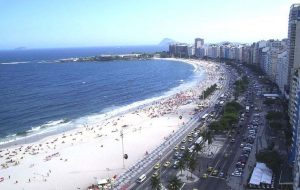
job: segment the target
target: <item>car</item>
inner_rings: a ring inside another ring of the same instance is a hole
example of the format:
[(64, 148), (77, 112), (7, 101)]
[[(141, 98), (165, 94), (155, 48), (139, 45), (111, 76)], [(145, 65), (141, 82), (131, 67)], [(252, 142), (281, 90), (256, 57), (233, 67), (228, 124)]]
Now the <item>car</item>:
[(240, 145), (240, 148), (243, 148), (245, 146), (242, 142)]
[(213, 170), (211, 175), (213, 176), (217, 176), (218, 174), (218, 170)]
[(232, 175), (233, 176), (240, 177), (242, 174), (242, 172), (241, 172), (235, 171), (237, 172), (233, 172)]
[(219, 175), (220, 178), (223, 178), (224, 176), (224, 172), (220, 172)]
[(160, 168), (160, 163), (156, 163), (153, 168), (156, 170)]
[(192, 135), (190, 132), (187, 136), (187, 137), (191, 137)]
[(186, 139), (184, 139), (180, 142), (185, 143), (186, 141)]
[(235, 171), (242, 172), (243, 170), (243, 168), (239, 167), (238, 166), (235, 170)]
[(178, 150), (178, 148), (180, 147), (176, 146), (175, 145), (174, 150)]
[(181, 148), (181, 150), (185, 150), (185, 146), (181, 146), (180, 150)]
[(253, 144), (248, 143), (244, 146), (247, 147), (253, 147)]
[(225, 153), (224, 156), (226, 159), (229, 155), (229, 153)]
[(231, 139), (230, 143), (231, 141), (231, 143), (235, 143), (235, 139), (233, 139), (235, 138)]
[(152, 175), (152, 178), (157, 178), (159, 174), (158, 172), (154, 172)]
[(173, 158), (177, 158), (179, 156), (179, 152), (178, 151), (176, 152), (175, 153), (174, 155)]
[(146, 178), (146, 174), (142, 174), (137, 180), (138, 183), (142, 183)]
[(188, 141), (191, 142), (193, 141), (193, 138), (189, 138)]
[(240, 167), (244, 168), (245, 164), (245, 163), (239, 161), (239, 162), (236, 163), (236, 167)]
[(173, 164), (173, 168), (176, 169), (178, 168), (178, 165), (179, 161), (177, 159)]
[(206, 173), (205, 172), (202, 176), (203, 180), (204, 179), (208, 178), (208, 174)]
[(236, 167), (237, 168), (245, 168), (245, 164), (241, 163), (242, 162), (237, 162)]
[(170, 165), (170, 161), (166, 161), (168, 162), (165, 162), (164, 167), (169, 167)]
[(212, 172), (213, 168), (214, 167), (209, 166), (207, 169), (208, 172)]
[(248, 147), (246, 146), (242, 149), (250, 152), (252, 149), (252, 147)]

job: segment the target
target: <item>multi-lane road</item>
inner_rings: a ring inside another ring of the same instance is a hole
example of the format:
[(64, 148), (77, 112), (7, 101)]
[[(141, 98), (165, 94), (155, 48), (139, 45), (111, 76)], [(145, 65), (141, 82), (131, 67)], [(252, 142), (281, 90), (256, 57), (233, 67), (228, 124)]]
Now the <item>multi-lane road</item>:
[[(236, 163), (240, 160), (242, 153), (241, 143), (245, 144), (245, 139), (249, 133), (248, 126), (254, 121), (254, 115), (260, 112), (250, 108), (250, 111), (246, 113), (244, 118), (239, 121), (236, 125), (235, 130), (229, 133), (215, 135), (213, 142), (209, 147), (218, 146), (217, 151), (209, 156), (206, 154), (201, 153), (197, 155), (197, 169), (192, 173), (195, 177), (194, 181), (185, 180), (181, 188), (184, 190), (196, 189), (215, 190), (238, 189), (244, 189), (244, 187), (250, 174), (248, 167), (249, 167), (249, 161), (251, 164), (255, 163), (255, 158), (253, 158), (253, 150), (246, 162), (246, 166), (241, 173), (241, 176), (233, 176), (232, 174), (236, 168)], [(227, 98), (225, 101), (233, 101), (233, 92), (232, 87), (234, 82), (239, 76), (231, 69), (230, 71), (226, 65), (225, 78), (222, 90), (214, 94), (211, 98), (209, 107), (196, 115), (188, 124), (184, 131), (177, 131), (176, 138), (169, 146), (169, 149), (158, 159), (153, 161), (152, 165), (150, 165), (141, 172), (147, 175), (146, 180), (141, 183), (137, 183), (133, 181), (128, 189), (143, 190), (152, 189), (151, 184), (151, 176), (154, 172), (158, 172), (153, 167), (155, 163), (161, 163), (161, 166), (158, 171), (160, 181), (162, 186), (161, 189), (165, 189), (169, 183), (169, 180), (180, 172), (178, 169), (174, 169), (172, 165), (174, 162), (174, 153), (177, 151), (181, 153), (185, 151), (180, 151), (180, 147), (183, 145), (187, 148), (192, 146), (195, 142), (196, 138), (191, 142), (187, 142), (181, 143), (182, 139), (187, 139), (187, 135), (192, 131), (200, 130), (202, 126), (207, 126), (211, 122), (211, 118), (205, 121), (198, 120), (205, 114), (214, 111), (217, 119), (221, 109), (216, 108), (214, 105), (220, 100), (221, 94), (227, 94)], [(253, 87), (258, 83), (256, 79), (250, 76), (249, 84), (247, 90), (237, 101), (244, 106), (251, 104), (253, 105), (250, 107), (262, 107), (262, 101), (258, 101), (257, 88)], [(257, 134), (264, 130), (264, 124), (260, 122)], [(171, 165), (167, 167), (162, 166), (166, 161), (170, 161)], [(174, 150), (175, 145), (179, 146), (179, 150)], [(213, 175), (213, 170), (217, 170), (217, 174)], [(256, 139), (253, 146), (257, 146)], [(203, 178), (203, 174), (208, 174)], [(232, 185), (232, 180), (235, 183)], [(208, 171), (209, 166), (211, 170)]]
[[(163, 186), (167, 186), (168, 182), (172, 176), (173, 176), (179, 171), (172, 167), (172, 165), (174, 161), (173, 157), (175, 150), (172, 148), (179, 144), (179, 148), (183, 145), (187, 148), (191, 146), (195, 142), (196, 138), (191, 142), (181, 143), (182, 139), (185, 139), (188, 134), (198, 126), (201, 126), (205, 124), (209, 124), (209, 121), (199, 121), (199, 117), (200, 119), (204, 114), (209, 113), (210, 113), (215, 110), (215, 105), (218, 101), (221, 95), (227, 92), (228, 92), (231, 79), (230, 78), (230, 72), (224, 69), (222, 73), (225, 73), (225, 77), (223, 81), (222, 82), (222, 89), (218, 91), (220, 92), (214, 94), (210, 99), (210, 105), (204, 110), (196, 115), (192, 121), (189, 125), (191, 125), (188, 127), (184, 127), (188, 129), (183, 133), (179, 130), (180, 135), (180, 139), (179, 137), (175, 142), (168, 146), (172, 147), (171, 148), (168, 152), (163, 154), (163, 158), (156, 160), (156, 162), (160, 162), (162, 166), (166, 161), (171, 161), (171, 167), (170, 167), (164, 168), (166, 167), (161, 166), (159, 174), (160, 180), (162, 182)], [(156, 171), (152, 168), (154, 164), (150, 167), (143, 171), (143, 173), (147, 175), (147, 179), (142, 183), (133, 183), (129, 188), (129, 189), (133, 189), (142, 190), (151, 189), (151, 175)], [(225, 150), (223, 151), (228, 151), (227, 148), (221, 148)], [(205, 162), (203, 162), (203, 167), (205, 164)], [(228, 159), (230, 159), (230, 156), (228, 156)], [(209, 158), (207, 160), (210, 162)], [(224, 166), (219, 166), (222, 167)]]

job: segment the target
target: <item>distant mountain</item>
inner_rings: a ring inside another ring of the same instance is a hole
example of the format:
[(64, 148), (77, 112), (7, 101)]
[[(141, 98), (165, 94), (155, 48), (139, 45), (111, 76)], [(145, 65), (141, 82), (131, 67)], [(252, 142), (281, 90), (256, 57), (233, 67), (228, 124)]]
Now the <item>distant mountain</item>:
[(172, 39), (168, 38), (165, 38), (157, 45), (162, 46), (168, 46), (173, 43), (175, 43), (177, 42)]
[(24, 47), (18, 47), (13, 50), (26, 50), (28, 48)]

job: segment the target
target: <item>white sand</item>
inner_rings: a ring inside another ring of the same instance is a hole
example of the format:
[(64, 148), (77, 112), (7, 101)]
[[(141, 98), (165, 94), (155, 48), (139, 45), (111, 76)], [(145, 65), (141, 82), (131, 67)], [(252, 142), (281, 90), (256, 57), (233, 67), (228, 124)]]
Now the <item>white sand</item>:
[[(122, 150), (120, 132), (123, 128), (124, 136), (124, 143), (125, 151), (129, 156), (125, 163), (126, 168), (130, 167), (145, 155), (146, 151), (150, 152), (160, 145), (164, 140), (192, 117), (199, 102), (198, 98), (202, 91), (206, 87), (218, 82), (220, 75), (216, 76), (216, 65), (209, 62), (190, 60), (182, 60), (198, 67), (200, 65), (206, 70), (207, 78), (192, 88), (176, 94), (139, 110), (110, 118), (96, 124), (91, 124), (67, 132), (63, 134), (51, 136), (34, 143), (23, 145), (14, 146), (0, 151), (0, 164), (6, 164), (8, 168), (1, 167), (0, 172), (0, 182), (2, 176), (4, 179), (0, 184), (0, 189), (18, 190), (59, 189), (85, 189), (96, 181), (95, 179), (110, 177), (118, 175), (126, 170), (122, 168)], [(181, 114), (182, 119), (178, 119)]]

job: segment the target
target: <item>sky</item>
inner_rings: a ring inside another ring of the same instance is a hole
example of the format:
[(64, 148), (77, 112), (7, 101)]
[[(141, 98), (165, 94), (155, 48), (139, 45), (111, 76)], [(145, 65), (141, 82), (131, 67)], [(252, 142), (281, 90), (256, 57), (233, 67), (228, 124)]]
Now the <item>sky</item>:
[(150, 45), (157, 44), (164, 38), (170, 38), (180, 42), (193, 43), (194, 38), (199, 37), (204, 38), (206, 43), (215, 43), (225, 41), (249, 43), (265, 39), (281, 39), (287, 37), (289, 7), (294, 3), (300, 3), (300, 0), (146, 0), (42, 0), (0, 0), (0, 49), (10, 49), (18, 47), (37, 48), (86, 47), (140, 45)]

